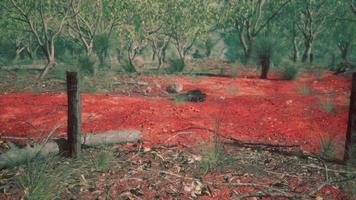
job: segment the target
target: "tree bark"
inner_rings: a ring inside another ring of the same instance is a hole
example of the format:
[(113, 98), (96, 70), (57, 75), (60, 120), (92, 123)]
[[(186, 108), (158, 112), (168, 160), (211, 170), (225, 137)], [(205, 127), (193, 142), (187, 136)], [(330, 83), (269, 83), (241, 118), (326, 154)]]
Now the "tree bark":
[(297, 62), (299, 58), (300, 54), (298, 46), (297, 38), (295, 36), (293, 39), (293, 51), (292, 60), (293, 62)]
[(308, 60), (311, 61), (312, 61), (312, 55), (311, 57), (312, 52), (312, 48), (313, 42), (310, 40), (309, 40), (305, 42), (305, 49), (303, 54), (302, 61), (304, 63), (308, 61)]
[(270, 56), (266, 56), (268, 55), (264, 56), (261, 56), (260, 58), (261, 70), (261, 74), (260, 78), (262, 79), (266, 79), (268, 78), (268, 74), (270, 66)]
[(51, 55), (50, 59), (49, 57), (47, 63), (45, 67), (42, 71), (39, 77), (41, 79), (43, 79), (48, 73), (51, 68), (53, 68), (56, 64), (54, 57), (54, 56), (52, 57)]
[(348, 56), (350, 44), (350, 42), (343, 41), (345, 42), (340, 42), (338, 45), (340, 51), (340, 55), (343, 61), (348, 61), (348, 57), (347, 59)]

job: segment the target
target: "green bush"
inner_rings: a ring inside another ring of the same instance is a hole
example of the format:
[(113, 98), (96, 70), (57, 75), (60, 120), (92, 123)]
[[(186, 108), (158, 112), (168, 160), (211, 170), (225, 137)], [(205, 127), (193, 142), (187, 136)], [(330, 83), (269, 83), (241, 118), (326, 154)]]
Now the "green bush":
[(257, 40), (255, 45), (254, 46), (255, 52), (258, 58), (263, 57), (267, 57), (272, 58), (274, 54), (275, 50), (276, 42), (273, 38), (268, 37), (264, 37)]
[(212, 171), (216, 170), (220, 170), (225, 168), (236, 167), (236, 158), (235, 158), (227, 153), (222, 143), (217, 141), (215, 141), (208, 145), (208, 146), (204, 145), (202, 149), (202, 157), (199, 166), (203, 173), (205, 174)]
[(277, 43), (274, 38), (268, 37), (262, 37), (264, 38), (259, 38), (256, 42), (254, 46), (256, 57), (258, 58), (260, 66), (261, 66), (261, 79), (267, 79), (270, 67), (273, 60), (274, 55), (277, 48)]
[(94, 39), (94, 51), (98, 57), (99, 58), (100, 66), (106, 66), (105, 59), (107, 58), (111, 43), (110, 40), (110, 36), (107, 34), (98, 34)]
[(335, 110), (335, 105), (334, 100), (332, 96), (333, 95), (328, 95), (326, 99), (325, 100), (321, 102), (321, 107), (325, 112), (330, 113), (334, 112)]
[(81, 73), (81, 74), (86, 75), (88, 75), (93, 76), (95, 72), (95, 67), (97, 60), (95, 56), (84, 56), (79, 59), (79, 65)]
[(296, 79), (299, 73), (299, 69), (298, 67), (293, 65), (288, 65), (290, 66), (285, 66), (282, 71), (282, 78), (286, 80), (292, 80)]
[(59, 178), (54, 176), (49, 172), (54, 168), (54, 162), (53, 158), (46, 158), (48, 159), (40, 158), (36, 158), (31, 161), (27, 162), (27, 163), (22, 172), (21, 171), (18, 178), (18, 182), (24, 190), (24, 199), (31, 200), (54, 199), (58, 199), (60, 191), (57, 186), (60, 182)]
[(137, 71), (134, 65), (133, 64), (133, 63), (126, 59), (127, 60), (123, 60), (123, 63), (121, 65), (123, 71), (127, 73), (132, 73), (137, 72)]
[(335, 140), (333, 138), (329, 137), (330, 138), (322, 139), (321, 138), (320, 144), (321, 152), (321, 156), (325, 158), (335, 158), (335, 154), (336, 144)]
[(280, 70), (279, 70), (281, 74), (281, 78), (287, 80), (293, 80), (297, 78), (299, 73), (300, 67), (299, 65), (291, 61), (283, 61), (280, 65)]
[(304, 96), (309, 96), (311, 93), (311, 88), (307, 85), (303, 85), (303, 86), (299, 88), (300, 93)]
[(172, 73), (181, 72), (184, 70), (185, 66), (185, 64), (183, 60), (182, 59), (175, 58), (173, 59), (169, 59), (169, 61), (168, 59), (169, 67), (167, 71), (168, 73)]
[(226, 47), (226, 52), (225, 50), (224, 56), (227, 60), (227, 61), (232, 63), (239, 59), (240, 49), (238, 45), (236, 44), (239, 44), (239, 36), (237, 33), (233, 32), (227, 32), (225, 33), (221, 33), (221, 36), (223, 40)]
[(96, 170), (101, 171), (108, 169), (110, 166), (110, 161), (113, 160), (114, 156), (113, 152), (110, 150), (106, 150), (104, 149), (96, 155), (92, 160), (94, 166)]

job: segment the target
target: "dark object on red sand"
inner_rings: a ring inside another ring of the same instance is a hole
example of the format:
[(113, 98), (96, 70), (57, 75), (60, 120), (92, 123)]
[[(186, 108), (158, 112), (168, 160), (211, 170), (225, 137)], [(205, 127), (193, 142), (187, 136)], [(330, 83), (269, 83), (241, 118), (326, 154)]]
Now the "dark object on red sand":
[(198, 89), (193, 89), (195, 90), (190, 90), (186, 93), (187, 101), (194, 102), (201, 102), (205, 101), (207, 95), (200, 90)]

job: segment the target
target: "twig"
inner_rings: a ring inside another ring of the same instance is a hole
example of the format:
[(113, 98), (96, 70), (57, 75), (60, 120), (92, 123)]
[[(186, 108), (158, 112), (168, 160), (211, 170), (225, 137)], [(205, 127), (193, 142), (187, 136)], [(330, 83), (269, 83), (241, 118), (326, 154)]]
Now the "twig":
[(237, 200), (242, 200), (246, 198), (255, 197), (262, 197), (271, 196), (266, 194), (267, 193), (261, 192), (249, 193), (239, 194), (237, 191), (233, 190), (233, 191), (237, 196), (236, 195), (234, 199)]

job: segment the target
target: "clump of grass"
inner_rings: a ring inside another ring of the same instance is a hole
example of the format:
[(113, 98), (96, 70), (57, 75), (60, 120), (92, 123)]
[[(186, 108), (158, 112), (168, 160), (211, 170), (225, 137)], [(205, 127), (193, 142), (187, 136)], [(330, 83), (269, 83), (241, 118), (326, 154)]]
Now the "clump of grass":
[(219, 71), (219, 75), (223, 76), (224, 75), (225, 75), (226, 68), (220, 68)]
[(170, 59), (168, 60), (169, 68), (167, 70), (168, 73), (172, 73), (181, 72), (184, 70), (185, 66), (185, 64), (183, 60), (181, 59), (176, 58), (174, 59)]
[(135, 67), (133, 63), (128, 60), (124, 60), (122, 64), (121, 65), (123, 71), (127, 73), (132, 73), (137, 72)]
[(243, 65), (238, 59), (233, 66), (231, 68), (231, 74), (233, 78), (237, 78), (239, 74), (238, 72)]
[(176, 98), (172, 101), (176, 104), (180, 104), (186, 102), (188, 100), (187, 95), (183, 94), (178, 94), (174, 97)]
[(9, 150), (6, 152), (0, 155), (0, 169), (3, 168), (11, 168), (24, 164), (31, 162), (33, 160), (41, 158), (41, 159), (46, 157), (44, 156), (49, 153), (53, 153), (57, 151), (57, 149), (53, 147), (53, 145), (49, 143), (39, 144), (33, 144), (32, 146), (28, 145), (24, 148), (20, 148), (15, 145), (9, 142), (8, 147), (9, 145)]
[(326, 99), (324, 100), (326, 101), (321, 102), (321, 107), (325, 112), (330, 113), (334, 112), (335, 110), (335, 105), (334, 100), (331, 95), (328, 95)]
[(227, 88), (227, 92), (232, 96), (233, 96), (237, 95), (239, 91), (237, 87), (233, 86), (231, 86)]
[(213, 143), (207, 146), (207, 147), (202, 149), (202, 159), (200, 165), (201, 169), (206, 173), (219, 167), (224, 165), (227, 157), (225, 150), (222, 144), (214, 141)]
[(314, 76), (318, 79), (319, 79), (324, 75), (325, 69), (321, 67), (316, 67), (318, 68), (315, 68), (314, 72)]
[(321, 156), (325, 158), (333, 158), (335, 157), (335, 153), (336, 145), (335, 140), (332, 138), (327, 138), (325, 139), (321, 139), (320, 142), (321, 152)]
[(282, 78), (286, 80), (294, 80), (298, 77), (299, 71), (299, 66), (294, 63), (290, 62), (286, 63), (284, 63), (280, 71)]
[(92, 162), (96, 170), (100, 171), (108, 169), (110, 166), (110, 161), (113, 160), (114, 156), (113, 152), (109, 150), (106, 149), (101, 151), (94, 157), (92, 157)]
[(311, 88), (307, 85), (303, 85), (303, 86), (299, 88), (300, 93), (304, 96), (309, 96), (311, 93)]
[(91, 77), (89, 77), (83, 76), (85, 77), (81, 78), (80, 84), (80, 88), (81, 92), (95, 93), (97, 90), (96, 82), (95, 78)]
[(95, 66), (97, 62), (97, 58), (94, 56), (85, 56), (79, 59), (79, 68), (81, 72), (81, 74), (83, 74), (91, 76), (95, 75)]
[(95, 83), (97, 84), (100, 89), (104, 89), (106, 91), (114, 91), (114, 90), (115, 72), (107, 71), (99, 71), (98, 74), (98, 78), (95, 79)]
[(354, 175), (350, 177), (349, 177), (351, 181), (345, 181), (344, 183), (340, 183), (343, 185), (343, 188), (351, 199), (356, 199), (356, 180), (354, 178), (355, 175)]
[(193, 74), (193, 75), (190, 76), (190, 81), (193, 83), (197, 83), (199, 81), (199, 77), (198, 76)]
[(58, 199), (60, 190), (58, 190), (58, 185), (60, 182), (57, 177), (50, 172), (54, 167), (54, 157), (44, 158), (37, 157), (37, 158), (27, 162), (26, 166), (24, 168), (20, 173), (17, 179), (17, 181), (24, 191), (24, 199), (32, 200), (45, 199)]
[(214, 131), (211, 142), (206, 147), (205, 144), (202, 150), (202, 158), (200, 164), (200, 168), (203, 170), (204, 174), (216, 169), (225, 167), (229, 166), (235, 161), (232, 157), (228, 155), (225, 149), (223, 144), (218, 140), (220, 133), (219, 131), (221, 122), (218, 118), (215, 122), (215, 126)]

